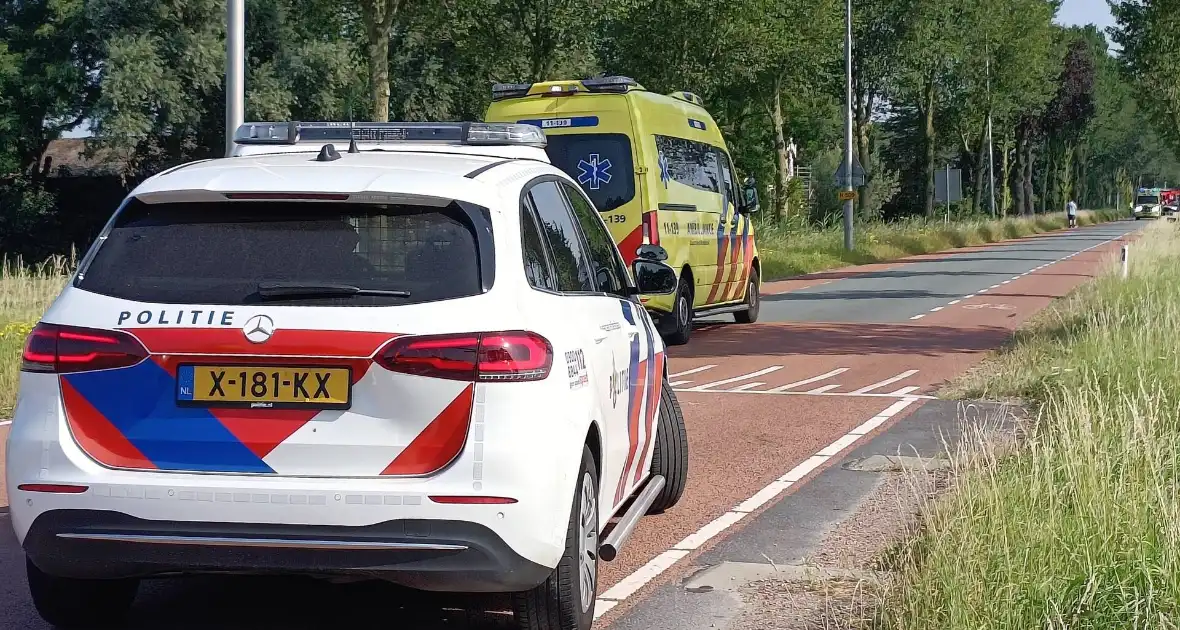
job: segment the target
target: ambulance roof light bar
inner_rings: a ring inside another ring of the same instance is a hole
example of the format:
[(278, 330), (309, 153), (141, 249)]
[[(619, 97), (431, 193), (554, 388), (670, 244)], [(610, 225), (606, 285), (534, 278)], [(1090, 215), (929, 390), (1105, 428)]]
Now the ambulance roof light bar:
[(361, 143), (393, 144), (397, 143), (418, 144), (516, 145), (546, 148), (546, 138), (538, 127), (524, 124), (466, 122), (309, 122), (288, 121), (284, 122), (246, 122), (235, 131), (234, 142), (239, 145), (286, 145), (305, 144), (322, 145), (328, 142), (345, 142), (354, 140)]

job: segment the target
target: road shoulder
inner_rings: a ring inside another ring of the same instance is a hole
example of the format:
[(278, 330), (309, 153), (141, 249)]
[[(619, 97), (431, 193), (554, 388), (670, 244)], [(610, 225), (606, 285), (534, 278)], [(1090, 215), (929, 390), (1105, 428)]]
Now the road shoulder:
[(716, 628), (724, 630), (787, 629), (838, 626), (862, 613), (874, 598), (874, 585), (886, 578), (875, 561), (909, 530), (922, 506), (945, 485), (952, 467), (951, 458), (970, 451), (959, 446), (1007, 441), (1023, 423), (1024, 413), (1009, 406), (953, 401), (929, 401), (866, 443), (850, 451), (807, 483), (754, 517), (739, 530), (698, 557), (682, 581), (666, 583), (607, 627), (613, 630), (670, 630), (684, 628)]

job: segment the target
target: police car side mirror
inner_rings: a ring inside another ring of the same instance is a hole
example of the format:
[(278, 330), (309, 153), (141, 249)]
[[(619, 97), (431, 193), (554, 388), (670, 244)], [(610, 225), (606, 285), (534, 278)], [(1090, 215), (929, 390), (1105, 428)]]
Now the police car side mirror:
[(640, 257), (635, 259), (631, 266), (636, 283), (637, 293), (649, 295), (663, 295), (675, 293), (678, 280), (674, 268), (660, 261)]

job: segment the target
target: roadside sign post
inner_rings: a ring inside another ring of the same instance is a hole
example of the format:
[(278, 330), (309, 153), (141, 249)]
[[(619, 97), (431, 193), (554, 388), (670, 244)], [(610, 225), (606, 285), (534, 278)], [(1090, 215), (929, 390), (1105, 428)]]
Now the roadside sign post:
[(946, 204), (946, 217), (945, 222), (949, 224), (950, 207), (951, 203), (963, 200), (960, 169), (951, 169), (949, 163), (944, 170), (935, 171), (935, 201)]
[(244, 70), (245, 28), (244, 24), (245, 0), (227, 0), (225, 92), (226, 96), (225, 109), (225, 157), (231, 156), (234, 148), (233, 136), (236, 130), (244, 121)]
[(1128, 266), (1129, 244), (1123, 244), (1121, 248), (1121, 277), (1125, 280), (1128, 276)]

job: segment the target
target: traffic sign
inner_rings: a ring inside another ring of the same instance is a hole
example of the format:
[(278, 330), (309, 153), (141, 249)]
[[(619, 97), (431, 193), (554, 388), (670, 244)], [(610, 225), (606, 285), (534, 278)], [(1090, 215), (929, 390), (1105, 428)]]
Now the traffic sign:
[(846, 161), (843, 157), (834, 176), (834, 184), (839, 187), (854, 186), (864, 186), (866, 182), (866, 174), (864, 170), (857, 159), (855, 154), (853, 154), (852, 167), (852, 176), (850, 181), (845, 167)]
[(838, 200), (843, 201), (855, 200), (858, 194), (854, 191), (838, 191)]

